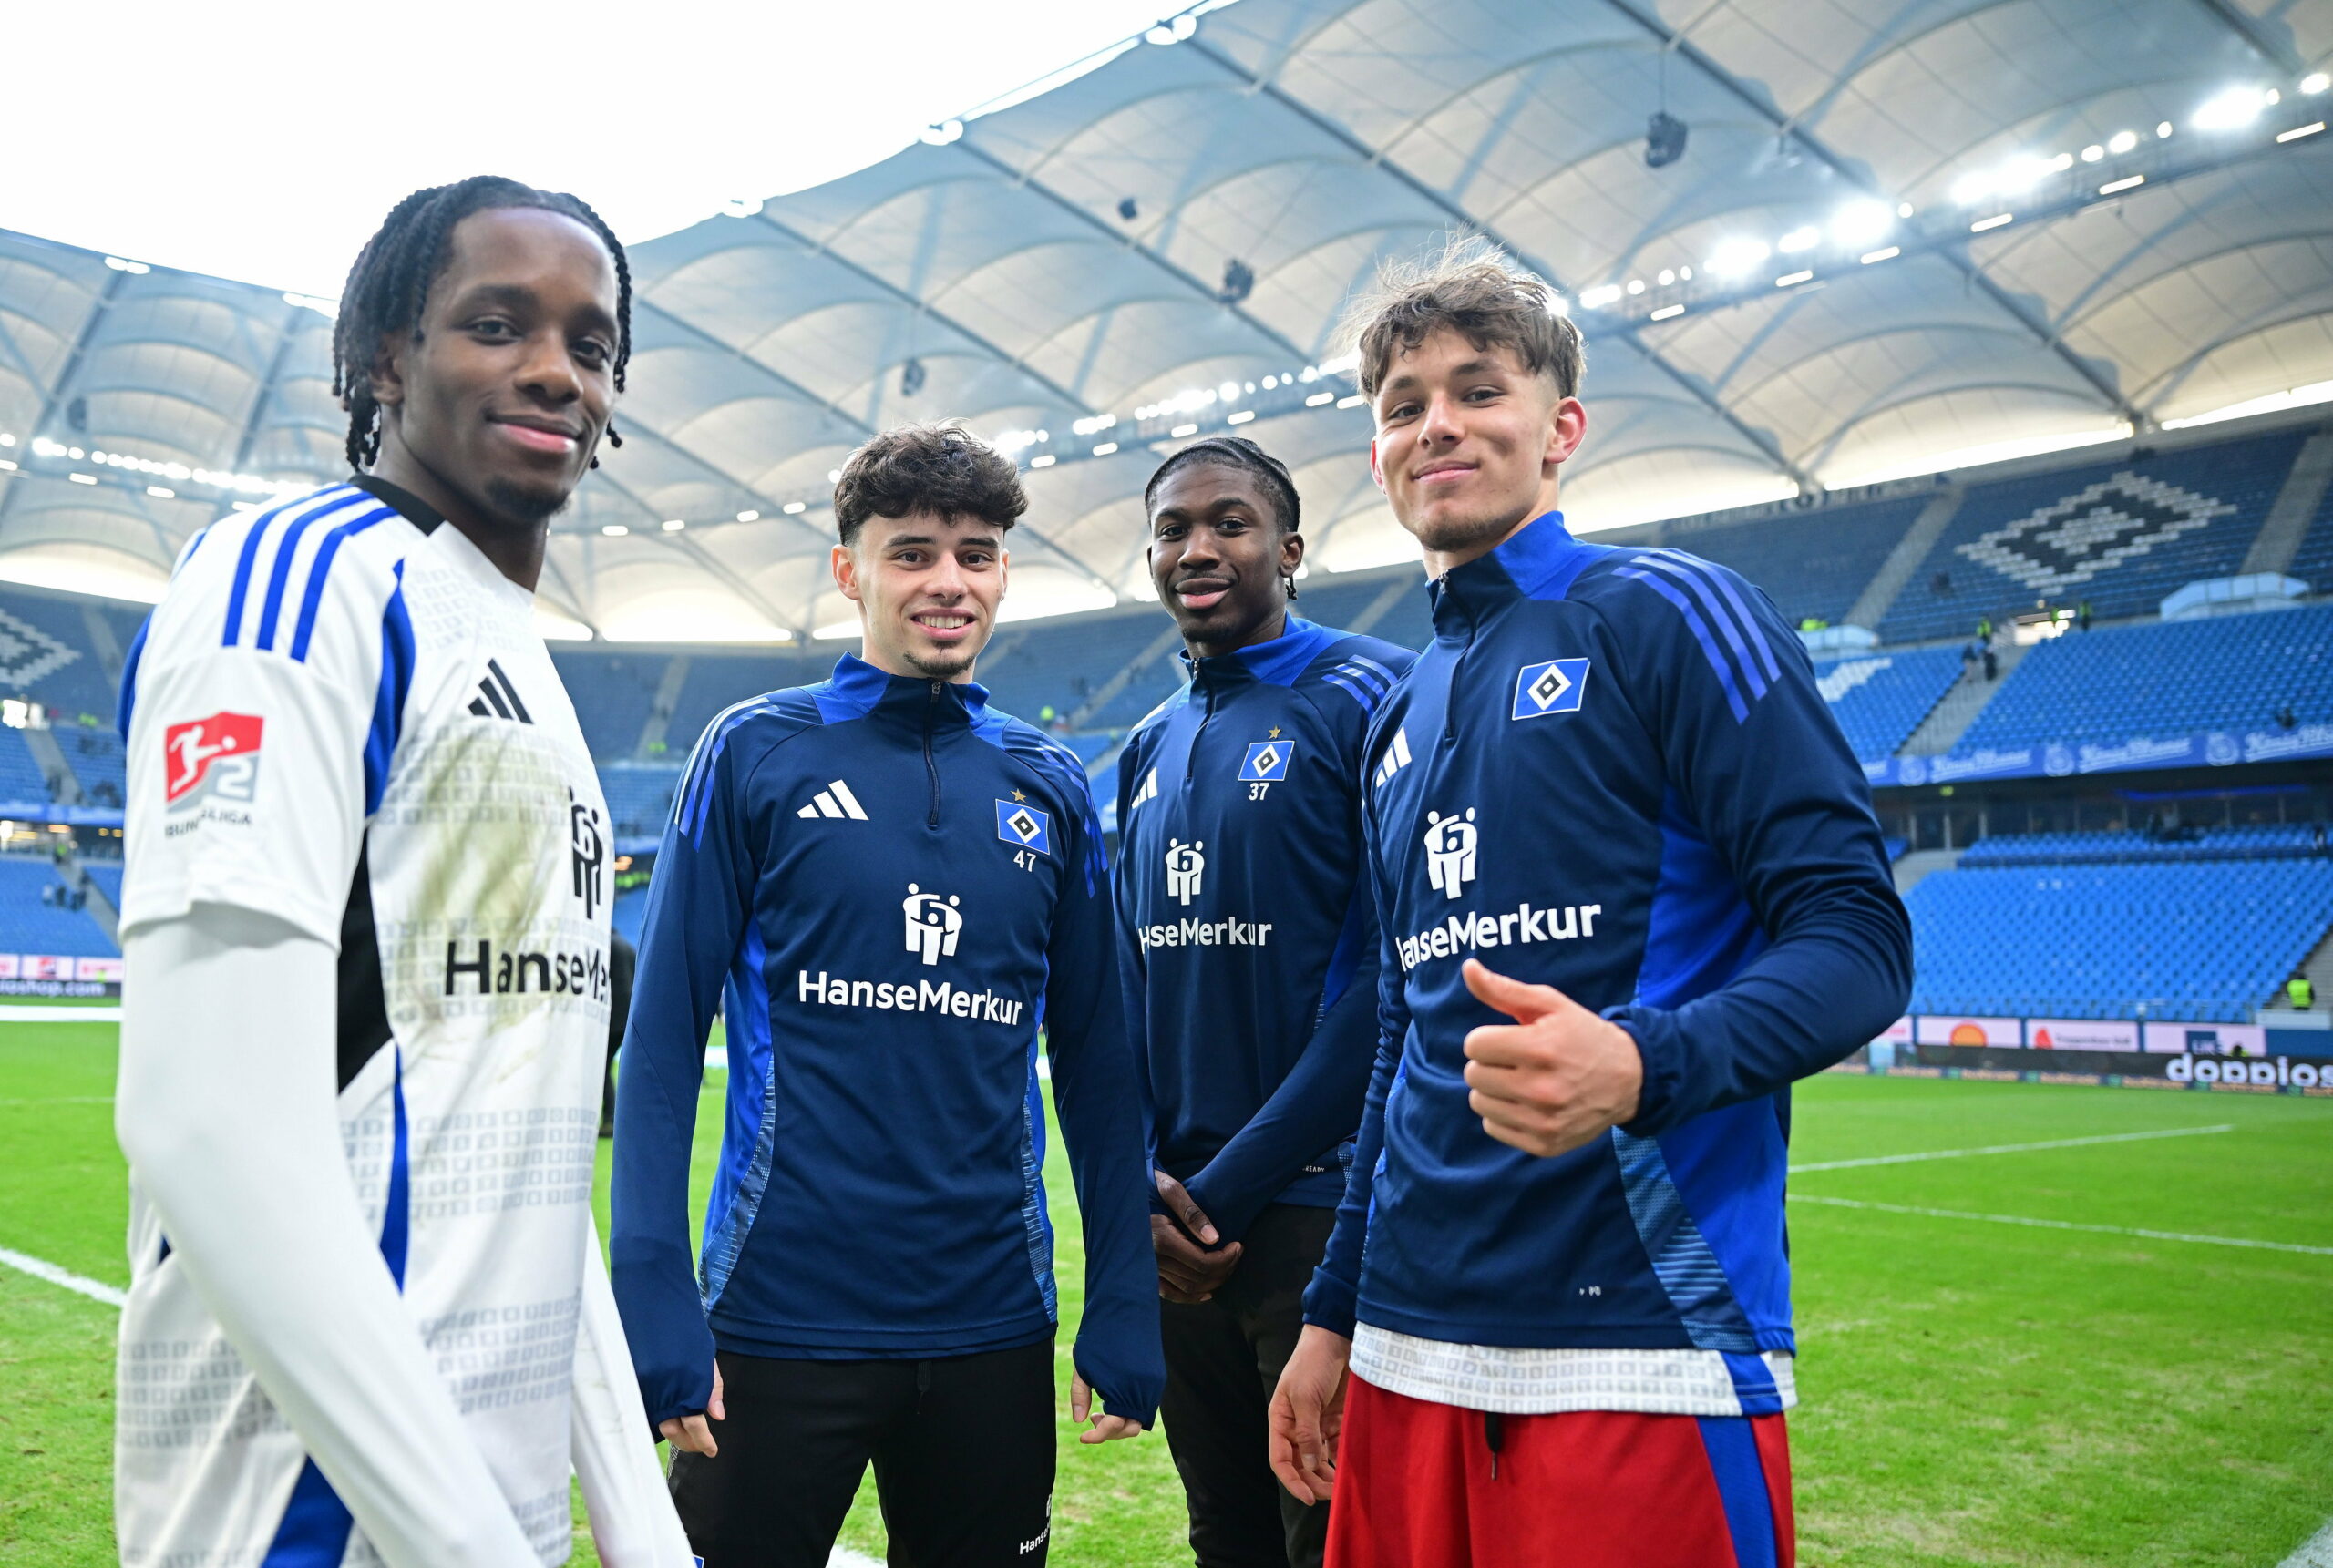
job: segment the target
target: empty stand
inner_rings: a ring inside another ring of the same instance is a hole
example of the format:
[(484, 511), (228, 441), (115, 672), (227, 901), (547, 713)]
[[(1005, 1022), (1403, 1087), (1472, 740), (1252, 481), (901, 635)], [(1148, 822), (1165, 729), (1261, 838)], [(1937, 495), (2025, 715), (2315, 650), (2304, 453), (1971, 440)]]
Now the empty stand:
[(2046, 600), (2055, 605), (2088, 601), (2101, 619), (2152, 614), (2162, 599), (2189, 581), (2232, 574), (2240, 564), (2305, 436), (2288, 431), (1971, 486), (1958, 513), (1876, 630), (1890, 643), (1968, 635), (1982, 616), (2004, 623), (2011, 613)]
[(26, 743), (20, 731), (0, 725), (0, 803), (48, 803), (52, 797), (42, 771)]
[(1765, 590), (1790, 625), (1810, 619), (1839, 622), (1930, 497), (1925, 493), (1709, 528), (1662, 533), (1662, 544), (1730, 567)]
[(2273, 729), (2287, 708), (2298, 724), (2333, 723), (2333, 605), (2205, 620), (2070, 633), (2034, 647), (1961, 738), (1956, 751), (2028, 746), (2053, 742), (2118, 743), (2141, 736), (2170, 737), (2210, 730)]
[(1929, 649), (1891, 652), (1876, 651), (1818, 663), (1815, 668), (1820, 690), (1859, 761), (1877, 761), (1894, 754), (1962, 674), (1962, 664), (1956, 650)]
[(1958, 864), (1962, 869), (2060, 865), (2199, 862), (2256, 859), (2307, 859), (2333, 855), (2324, 823), (2283, 823), (2156, 833), (2125, 832), (2077, 832), (1995, 835), (1981, 840), (1961, 854)]
[(620, 839), (660, 835), (668, 819), (682, 768), (680, 762), (664, 763), (601, 763), (599, 771), (615, 834)]
[(2314, 857), (2195, 864), (2067, 865), (2022, 868), (1964, 868), (1932, 873), (1906, 896), (1915, 929), (1914, 1012), (2232, 1022), (2251, 1020), (2333, 925), (2333, 860)]
[[(114, 957), (119, 951), (87, 916), (78, 910), (42, 901), (45, 891), (63, 894), (66, 888), (54, 865), (43, 856), (0, 856), (0, 953), (51, 955), (76, 958)], [(110, 891), (118, 897), (118, 876)]]
[(88, 804), (116, 807), (123, 805), (126, 796), (126, 761), (121, 736), (108, 722), (102, 724), (59, 725), (50, 732)]
[(673, 656), (667, 653), (613, 652), (556, 649), (551, 656), (574, 706), (588, 746), (594, 757), (613, 759), (629, 755), (637, 745), (650, 714), (653, 700)]

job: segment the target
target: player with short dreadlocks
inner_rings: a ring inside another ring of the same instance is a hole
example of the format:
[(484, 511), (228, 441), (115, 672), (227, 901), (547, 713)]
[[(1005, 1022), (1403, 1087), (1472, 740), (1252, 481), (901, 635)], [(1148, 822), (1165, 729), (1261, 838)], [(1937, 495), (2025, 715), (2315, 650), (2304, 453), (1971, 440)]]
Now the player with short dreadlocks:
[(121, 931), (128, 964), (116, 1122), (134, 1175), (131, 1291), (121, 1326), (115, 1522), (123, 1561), (305, 1568), (375, 1560), (397, 1568), (499, 1568), (564, 1562), (571, 1547), (570, 1475), (581, 1478), (601, 1561), (632, 1568), (682, 1568), (692, 1560), (661, 1477), (589, 1204), (612, 986), (606, 814), (584, 739), (531, 618), (550, 517), (566, 505), (609, 426), (630, 343), (624, 251), (580, 200), (488, 177), (418, 191), (397, 205), (354, 267), (335, 333), (335, 386), (350, 413), (351, 480), (218, 521), (190, 545), (128, 662), (120, 722), (130, 748)]

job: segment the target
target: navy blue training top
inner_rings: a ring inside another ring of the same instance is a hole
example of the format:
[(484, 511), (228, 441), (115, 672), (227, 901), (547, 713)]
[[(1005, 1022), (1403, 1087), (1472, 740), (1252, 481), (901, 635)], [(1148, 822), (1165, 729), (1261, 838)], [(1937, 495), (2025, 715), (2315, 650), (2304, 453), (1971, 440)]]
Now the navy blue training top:
[(1115, 888), (1129, 1024), (1151, 1095), (1158, 1167), (1177, 1177), (1228, 1242), (1273, 1201), (1332, 1209), (1341, 1199), (1376, 1046), (1377, 919), (1362, 867), (1359, 774), (1369, 720), (1415, 656), (1396, 645), (1319, 626), (1290, 614), (1283, 636), (1221, 656), (1186, 661), (1190, 682), (1136, 727), (1120, 757)]
[[(1379, 1050), (1350, 1187), (1324, 1263), (1307, 1295), (1307, 1319), (1349, 1335), (1358, 1320), (1420, 1338), (1488, 1346), (1793, 1350), (1783, 1199), (1790, 1082), (1836, 1061), (1902, 1014), (1910, 981), (1910, 925), (1894, 890), (1864, 776), (1821, 697), (1804, 649), (1763, 594), (1731, 570), (1679, 552), (1602, 547), (1574, 540), (1552, 512), (1431, 586), (1435, 640), (1379, 713), (1368, 746), (1365, 826), (1385, 939)], [(1514, 979), (1552, 986), (1632, 1032), (1645, 1065), (1638, 1119), (1567, 1154), (1543, 1160), (1490, 1138), (1469, 1104), (1463, 1042), (1473, 1027), (1513, 1021), (1474, 999), (1459, 973), (1469, 954)]]
[[(1037, 730), (987, 707), (981, 686), (896, 677), (846, 655), (828, 681), (739, 703), (709, 726), (686, 770), (651, 886), (618, 1093), (611, 1251), (612, 1280), (652, 1423), (706, 1408), (714, 1348), (798, 1358), (932, 1358), (1033, 1343), (1057, 1321), (1051, 1233), (1042, 1177), (1046, 1132), (1036, 1064), (1041, 1023), (1085, 1234), (1087, 1286), (1074, 1360), (1113, 1412), (1149, 1423), (1163, 1388), (1140, 1088), (1124, 1028), (1100, 835), (1082, 765)], [(696, 1275), (685, 1232), (689, 1161), (706, 1032), (725, 995), (729, 1073), (727, 1119)]]

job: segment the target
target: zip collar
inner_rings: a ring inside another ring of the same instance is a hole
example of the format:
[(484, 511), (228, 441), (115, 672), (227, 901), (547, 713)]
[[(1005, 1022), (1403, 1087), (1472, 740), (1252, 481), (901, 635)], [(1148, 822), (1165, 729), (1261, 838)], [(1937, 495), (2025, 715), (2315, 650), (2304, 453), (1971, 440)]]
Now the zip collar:
[(1218, 688), (1251, 682), (1289, 686), (1336, 634), (1290, 611), (1281, 636), (1206, 659), (1193, 660), (1187, 648), (1177, 655), (1192, 684)]
[(1537, 516), (1493, 549), (1452, 569), (1428, 585), (1436, 637), (1464, 641), (1479, 620), (1507, 604), (1526, 598), (1557, 598), (1598, 550), (1574, 538), (1565, 527), (1563, 515), (1558, 509)]
[(895, 720), (920, 730), (928, 723), (937, 726), (971, 728), (986, 721), (990, 692), (976, 682), (951, 682), (932, 678), (892, 675), (850, 653), (840, 656), (827, 684), (833, 707), (850, 716)]

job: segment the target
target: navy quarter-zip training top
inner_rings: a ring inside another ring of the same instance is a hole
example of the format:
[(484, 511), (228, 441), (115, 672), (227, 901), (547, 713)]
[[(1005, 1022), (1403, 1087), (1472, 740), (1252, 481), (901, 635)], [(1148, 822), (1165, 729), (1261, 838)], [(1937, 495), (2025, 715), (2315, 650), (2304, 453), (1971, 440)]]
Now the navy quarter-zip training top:
[(1379, 929), (1362, 861), (1359, 788), (1368, 722), (1415, 656), (1396, 645), (1319, 626), (1290, 614), (1281, 637), (1224, 655), (1186, 661), (1188, 683), (1136, 727), (1120, 759), (1115, 884), (1128, 1019), (1151, 1098), (1158, 1166), (1182, 1182), (1227, 1241), (1237, 1239), (1270, 1202), (1333, 1209), (1341, 1200), (1375, 1050)]
[[(847, 654), (827, 681), (739, 703), (712, 723), (691, 758), (654, 869), (619, 1083), (612, 1208), (612, 1273), (652, 1422), (706, 1408), (714, 1349), (797, 1359), (928, 1358), (1026, 1345), (1051, 1335), (1058, 1318), (1043, 1173), (1046, 1126), (1036, 1064), (1040, 1024), (1083, 1220), (1088, 1266), (1074, 1363), (1113, 1412), (1149, 1424), (1163, 1387), (1140, 1087), (1124, 1027), (1101, 838), (1081, 764), (1033, 728), (989, 708), (981, 686), (891, 676)], [(706, 1033), (725, 994), (729, 1079), (723, 1150), (705, 1220), (699, 1276), (686, 1238), (689, 1160)]]
[[(1763, 593), (1730, 570), (1680, 553), (1576, 541), (1553, 512), (1431, 585), (1435, 639), (1378, 714), (1368, 746), (1365, 825), (1385, 941), (1380, 1048), (1351, 1184), (1329, 1251), (1308, 1296), (1308, 1320), (1357, 1337), (1356, 1373), (1493, 1410), (1513, 1390), (1466, 1391), (1459, 1346), (1643, 1352), (1581, 1378), (1555, 1358), (1515, 1357), (1509, 1370), (1565, 1408), (1751, 1414), (1782, 1408), (1793, 1346), (1783, 1207), (1789, 1084), (1839, 1060), (1900, 1015), (1910, 983), (1909, 923), (1894, 891), (1864, 777), (1820, 695), (1804, 649)], [(1468, 955), (1521, 981), (1548, 985), (1619, 1023), (1636, 1038), (1645, 1071), (1637, 1119), (1574, 1152), (1545, 1160), (1491, 1139), (1469, 1103), (1463, 1041), (1475, 1026), (1513, 1021), (1474, 999), (1459, 972)], [(1646, 1392), (1670, 1375), (1714, 1378), (1713, 1404)]]

